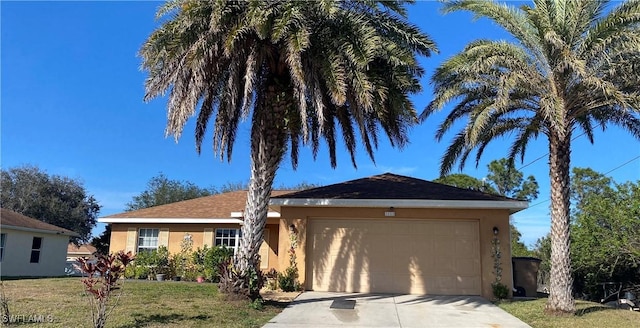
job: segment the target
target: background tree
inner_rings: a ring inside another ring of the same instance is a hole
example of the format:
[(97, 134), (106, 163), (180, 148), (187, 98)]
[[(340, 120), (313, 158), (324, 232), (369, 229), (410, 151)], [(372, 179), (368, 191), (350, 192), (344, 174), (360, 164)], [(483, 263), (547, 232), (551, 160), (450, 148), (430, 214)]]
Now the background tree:
[(460, 188), (463, 188), (480, 191), (492, 194), (498, 194), (497, 190), (485, 181), (473, 177), (466, 174), (458, 173), (444, 175), (432, 181), (434, 182), (444, 184)]
[(491, 161), (488, 166), (488, 174), (486, 178), (497, 191), (498, 194), (508, 197), (524, 200), (531, 201), (537, 198), (539, 187), (534, 175), (529, 175), (526, 180), (523, 177), (523, 173), (519, 170), (515, 168), (513, 161), (505, 158), (502, 159)]
[(510, 222), (511, 254), (514, 257), (536, 257), (534, 251), (530, 249), (524, 243), (521, 239), (522, 235), (521, 233), (514, 224)]
[(91, 236), (91, 231), (97, 221), (97, 217), (101, 207), (92, 195), (88, 195), (82, 183), (78, 180), (56, 175), (50, 175), (34, 166), (20, 166), (1, 171), (1, 190), (0, 202), (3, 208), (11, 210), (41, 221), (71, 230), (79, 234), (79, 238), (75, 237), (71, 240), (75, 243), (87, 242)]
[(109, 251), (111, 232), (111, 225), (107, 224), (104, 231), (98, 236), (94, 236), (89, 243), (96, 248), (96, 252), (103, 255), (108, 255)]
[(572, 174), (570, 194), (574, 205), (574, 214), (584, 212), (588, 200), (594, 195), (602, 195), (607, 192), (611, 191), (612, 179), (604, 175), (589, 168), (582, 168), (576, 167), (572, 169)]
[[(477, 190), (498, 195), (531, 201), (537, 198), (538, 192), (538, 184), (534, 176), (530, 175), (525, 181), (523, 178), (523, 173), (515, 168), (513, 162), (503, 158), (498, 160), (491, 161), (488, 165), (488, 175), (483, 181), (465, 174), (453, 174), (445, 175), (433, 181), (462, 188)], [(511, 240), (511, 252), (513, 257), (527, 257), (536, 255), (521, 241), (522, 235), (514, 224), (510, 222)]]
[(244, 183), (240, 181), (241, 182), (226, 182), (223, 186), (219, 188), (221, 193), (231, 192), (236, 191), (247, 190), (248, 188), (248, 184)]
[[(534, 176), (530, 174), (525, 180), (523, 174), (520, 170), (516, 169), (513, 161), (505, 158), (491, 161), (488, 165), (488, 173), (486, 180), (497, 192), (500, 195), (517, 199), (531, 201), (536, 199), (539, 193), (539, 186)], [(535, 255), (521, 240), (522, 235), (513, 222), (510, 222), (512, 256), (517, 257), (530, 257)]]
[(320, 137), (326, 140), (332, 167), (336, 166), (336, 132), (340, 131), (355, 166), (356, 132), (370, 157), (377, 146), (379, 130), (385, 131), (392, 145), (401, 147), (407, 143), (406, 129), (416, 122), (416, 112), (408, 96), (422, 90), (418, 78), (424, 73), (417, 60), (417, 55), (429, 55), (435, 48), (432, 41), (407, 21), (406, 2), (367, 1), (192, 1), (169, 1), (158, 13), (158, 17), (169, 17), (146, 41), (141, 48), (142, 66), (148, 73), (145, 101), (169, 92), (167, 133), (179, 138), (187, 120), (199, 110), (196, 126), (196, 148), (198, 153), (209, 121), (213, 119), (213, 147), (216, 154), (230, 161), (239, 123), (251, 117), (250, 150), (250, 175), (241, 244), (235, 261), (240, 283), (237, 289), (247, 290), (252, 298), (258, 295), (249, 278), (259, 270), (258, 253), (266, 220), (269, 199), (277, 170), (286, 152), (290, 152), (293, 168), (297, 167), (299, 146), (307, 144), (312, 147), (313, 155), (317, 154)]
[(457, 160), (463, 166), (471, 152), (476, 150), (476, 164), (491, 141), (510, 134), (516, 136), (508, 152), (510, 161), (518, 156), (523, 159), (528, 143), (542, 134), (548, 139), (551, 188), (551, 243), (552, 247), (550, 289), (546, 310), (552, 313), (573, 313), (575, 309), (570, 253), (570, 201), (569, 194), (571, 141), (576, 131), (581, 131), (593, 143), (593, 130), (598, 127), (605, 129), (609, 123), (625, 129), (640, 139), (640, 1), (617, 2), (617, 7), (607, 8), (608, 1), (536, 0), (533, 5), (513, 6), (487, 1), (460, 0), (445, 2), (444, 11), (468, 10), (478, 17), (486, 17), (505, 29), (513, 38), (514, 42), (482, 40), (473, 41), (462, 51), (439, 66), (433, 76), (435, 98), (422, 114), (423, 119), (452, 101), (457, 103), (439, 127), (435, 137), (439, 140), (460, 121), (466, 122), (460, 132), (455, 135), (442, 160), (441, 170), (443, 174), (449, 172)]
[(133, 197), (132, 201), (126, 204), (125, 211), (130, 211), (187, 200), (210, 195), (217, 193), (216, 188), (202, 188), (189, 181), (172, 180), (166, 177), (162, 172), (156, 176), (151, 178), (147, 184), (147, 189), (142, 192), (138, 195)]
[(298, 191), (311, 189), (316, 188), (323, 186), (323, 185), (316, 183), (309, 183), (305, 181), (292, 185), (288, 186), (286, 185), (282, 185), (277, 189), (285, 190), (289, 190)]
[(548, 234), (538, 239), (534, 245), (533, 249), (534, 257), (535, 257), (541, 260), (538, 275), (538, 286), (542, 286), (544, 291), (548, 292), (549, 279), (550, 275), (551, 265), (551, 238), (549, 232)]
[(590, 169), (573, 168), (572, 193), (575, 200), (572, 222), (572, 258), (574, 265), (574, 273), (575, 289), (577, 293), (583, 294), (592, 299), (597, 300), (602, 297), (602, 288), (598, 283), (610, 281), (632, 284), (640, 284), (640, 181), (618, 184), (613, 182), (607, 177)]

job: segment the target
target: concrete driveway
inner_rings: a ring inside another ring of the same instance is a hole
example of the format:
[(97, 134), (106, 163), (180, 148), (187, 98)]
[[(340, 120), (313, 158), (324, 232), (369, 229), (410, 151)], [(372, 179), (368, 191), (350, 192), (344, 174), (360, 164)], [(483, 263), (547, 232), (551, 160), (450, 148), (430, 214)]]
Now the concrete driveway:
[(422, 327), (496, 327), (531, 328), (528, 325), (481, 297), (471, 296), (434, 296), (382, 294), (335, 293), (319, 292), (306, 292), (301, 294), (283, 311), (263, 327), (268, 328), (315, 327)]

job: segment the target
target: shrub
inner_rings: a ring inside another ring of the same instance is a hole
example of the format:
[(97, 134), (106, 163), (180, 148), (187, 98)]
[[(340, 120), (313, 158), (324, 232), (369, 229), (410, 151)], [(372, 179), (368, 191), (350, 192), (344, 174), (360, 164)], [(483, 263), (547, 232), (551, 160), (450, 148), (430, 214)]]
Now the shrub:
[(267, 288), (271, 290), (277, 290), (278, 288), (278, 279), (279, 275), (277, 271), (273, 268), (266, 272), (265, 275)]
[(144, 254), (145, 258), (145, 262), (150, 269), (150, 274), (154, 275), (157, 274), (164, 274), (169, 275), (171, 274), (169, 266), (169, 253), (167, 247), (163, 246), (159, 246), (158, 248), (149, 252), (141, 252), (138, 254)]
[(233, 256), (233, 249), (222, 246), (222, 247), (215, 246), (207, 250), (204, 256), (204, 274), (207, 279), (214, 282), (219, 282), (221, 273), (219, 269), (221, 264), (231, 260)]
[[(205, 276), (205, 260), (207, 256), (211, 249), (206, 246), (203, 248), (198, 248), (193, 252), (191, 254), (191, 260), (193, 264), (192, 270), (196, 276)], [(207, 279), (210, 277), (206, 277)]]
[(509, 293), (509, 289), (508, 288), (505, 284), (498, 282), (494, 282), (492, 285), (492, 289), (494, 297), (499, 300), (502, 300), (508, 298)]
[(95, 264), (90, 262), (87, 258), (78, 258), (82, 272), (87, 275), (82, 281), (86, 291), (90, 296), (88, 299), (90, 304), (92, 324), (96, 328), (101, 328), (105, 327), (108, 315), (116, 308), (117, 301), (111, 302), (114, 291), (120, 291), (115, 295), (118, 299), (121, 295), (121, 285), (119, 282), (120, 277), (124, 274), (126, 267), (132, 262), (134, 258), (131, 252), (125, 253), (121, 251), (115, 255), (99, 255)]
[(134, 270), (134, 278), (137, 279), (146, 279), (148, 278), (150, 273), (150, 269), (148, 267), (144, 266), (136, 266)]
[(296, 266), (291, 266), (286, 268), (284, 273), (278, 275), (278, 284), (281, 290), (287, 292), (291, 292), (295, 291), (299, 289), (299, 283), (297, 282), (298, 274), (298, 270)]

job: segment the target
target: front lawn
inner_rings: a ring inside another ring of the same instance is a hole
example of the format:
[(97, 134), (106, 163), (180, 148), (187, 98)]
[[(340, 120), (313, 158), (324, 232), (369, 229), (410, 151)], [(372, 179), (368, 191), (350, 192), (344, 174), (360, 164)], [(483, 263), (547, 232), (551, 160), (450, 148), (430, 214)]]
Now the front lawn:
[[(266, 305), (262, 312), (251, 308), (248, 301), (225, 301), (215, 284), (205, 283), (201, 284), (189, 282), (128, 280), (124, 284), (124, 292), (115, 310), (107, 321), (107, 327), (133, 328), (138, 327), (261, 327), (282, 310), (284, 305)], [(32, 323), (19, 325), (25, 327), (91, 327), (90, 311), (80, 278), (53, 278), (49, 279), (29, 279), (4, 281), (4, 289), (7, 296), (12, 317), (18, 321), (32, 321), (53, 319), (53, 323)]]
[(582, 328), (595, 328), (599, 327), (618, 328), (622, 328), (637, 327), (640, 320), (640, 313), (627, 310), (609, 308), (597, 303), (585, 301), (577, 300), (576, 305), (578, 310), (576, 314), (572, 316), (557, 317), (546, 315), (543, 311), (547, 298), (534, 300), (524, 301), (501, 302), (497, 305), (502, 309), (517, 317), (534, 328), (559, 328), (563, 327)]

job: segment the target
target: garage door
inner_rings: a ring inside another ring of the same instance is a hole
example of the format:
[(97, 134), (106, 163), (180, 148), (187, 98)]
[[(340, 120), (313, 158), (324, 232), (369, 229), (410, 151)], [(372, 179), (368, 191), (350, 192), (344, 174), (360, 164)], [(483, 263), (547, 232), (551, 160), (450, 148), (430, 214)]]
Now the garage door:
[(450, 295), (481, 295), (481, 284), (478, 221), (454, 220), (388, 220), (376, 219), (366, 220), (344, 219), (311, 219), (310, 223), (308, 269), (306, 277), (311, 289), (319, 291), (400, 293)]

